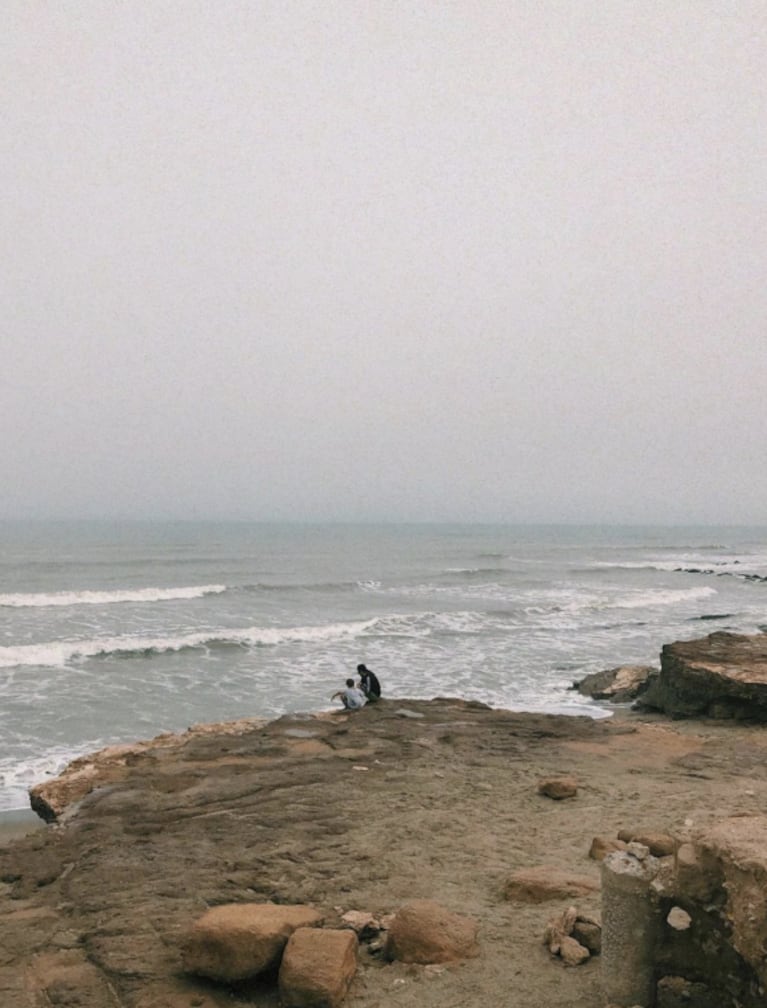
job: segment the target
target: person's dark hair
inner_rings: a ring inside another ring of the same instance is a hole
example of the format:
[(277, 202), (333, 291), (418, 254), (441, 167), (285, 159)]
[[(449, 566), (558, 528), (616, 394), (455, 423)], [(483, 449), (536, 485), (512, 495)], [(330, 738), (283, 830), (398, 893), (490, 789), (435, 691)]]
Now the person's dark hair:
[(354, 685), (354, 680), (350, 678), (346, 680), (346, 686), (349, 687), (353, 687)]
[(365, 665), (366, 664), (358, 664), (357, 667), (357, 672), (359, 673), (366, 672), (368, 671)]

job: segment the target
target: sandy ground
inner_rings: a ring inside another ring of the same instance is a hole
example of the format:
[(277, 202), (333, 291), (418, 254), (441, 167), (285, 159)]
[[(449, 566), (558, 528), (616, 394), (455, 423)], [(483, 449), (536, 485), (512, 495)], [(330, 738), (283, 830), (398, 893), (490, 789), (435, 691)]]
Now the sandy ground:
[[(480, 957), (439, 970), (388, 962), (362, 948), (358, 973), (346, 1002), (349, 1008), (450, 1008), (497, 1005), (531, 1008), (595, 1008), (602, 1005), (599, 956), (574, 969), (551, 957), (540, 941), (547, 919), (574, 903), (581, 910), (599, 913), (600, 896), (530, 905), (508, 902), (502, 895), (504, 882), (515, 868), (548, 865), (599, 878), (599, 866), (587, 856), (592, 838), (630, 828), (687, 836), (724, 816), (767, 810), (767, 729), (722, 723), (670, 722), (619, 710), (610, 722), (511, 714), (460, 702), (391, 700), (357, 713), (284, 719), (246, 737), (200, 739), (176, 758), (166, 751), (147, 768), (138, 764), (124, 783), (93, 794), (68, 826), (40, 830), (0, 851), (5, 873), (23, 876), (0, 894), (0, 944), (19, 910), (64, 914), (60, 927), (78, 936), (77, 953), (107, 976), (120, 1006), (128, 1008), (211, 1008), (277, 1004), (273, 994), (262, 988), (220, 990), (181, 974), (177, 949), (179, 935), (207, 905), (232, 901), (307, 902), (323, 910), (331, 927), (346, 909), (391, 913), (412, 897), (430, 898), (479, 921)], [(537, 794), (538, 779), (551, 774), (574, 775), (580, 784), (576, 798), (556, 802)], [(30, 989), (40, 946), (31, 940), (0, 975), (0, 993), (12, 990), (11, 970), (26, 970)], [(25, 844), (37, 859), (46, 854), (44, 886), (25, 865)], [(99, 1005), (97, 996), (71, 1005)]]

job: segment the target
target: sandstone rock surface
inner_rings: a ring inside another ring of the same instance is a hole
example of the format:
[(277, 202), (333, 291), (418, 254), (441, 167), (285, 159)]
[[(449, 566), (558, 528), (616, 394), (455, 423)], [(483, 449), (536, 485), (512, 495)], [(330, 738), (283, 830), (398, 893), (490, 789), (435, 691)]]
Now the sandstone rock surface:
[(285, 948), (279, 974), (279, 989), (281, 1002), (284, 1008), (337, 1008), (345, 997), (356, 970), (357, 938), (351, 930), (341, 930), (301, 928), (293, 933)]
[(322, 916), (315, 908), (303, 906), (284, 906), (269, 904), (231, 904), (211, 908), (194, 923), (184, 943), (183, 964), (187, 972), (224, 982), (231, 982), (253, 977), (276, 966), (290, 937), (297, 928), (307, 929), (321, 924)]
[(516, 870), (507, 880), (503, 889), (504, 899), (526, 903), (538, 903), (560, 898), (581, 896), (598, 891), (600, 887), (599, 878), (566, 871), (553, 866), (537, 866)]
[(431, 964), (450, 962), (476, 956), (480, 953), (477, 941), (478, 923), (465, 915), (455, 914), (434, 900), (414, 900), (404, 905), (395, 915), (390, 926), (386, 948), (387, 958), (409, 963)]

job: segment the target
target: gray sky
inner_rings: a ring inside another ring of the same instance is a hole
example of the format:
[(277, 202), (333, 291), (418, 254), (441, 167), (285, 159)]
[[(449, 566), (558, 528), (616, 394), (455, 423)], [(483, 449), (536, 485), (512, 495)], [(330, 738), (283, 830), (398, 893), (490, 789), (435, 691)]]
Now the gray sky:
[(2, 481), (0, 517), (234, 517), (268, 519), (767, 522), (767, 282), (767, 2), (567, 0), (322, 2), (5, 0), (0, 35), (0, 244)]

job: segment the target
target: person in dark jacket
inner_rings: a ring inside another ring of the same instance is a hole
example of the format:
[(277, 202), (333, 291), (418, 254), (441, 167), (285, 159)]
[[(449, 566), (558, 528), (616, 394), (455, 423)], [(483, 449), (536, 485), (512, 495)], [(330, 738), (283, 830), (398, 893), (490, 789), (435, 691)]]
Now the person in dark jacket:
[(359, 687), (367, 698), (368, 702), (374, 702), (381, 698), (381, 688), (380, 683), (376, 675), (372, 672), (363, 664), (357, 665), (357, 672), (360, 677)]

